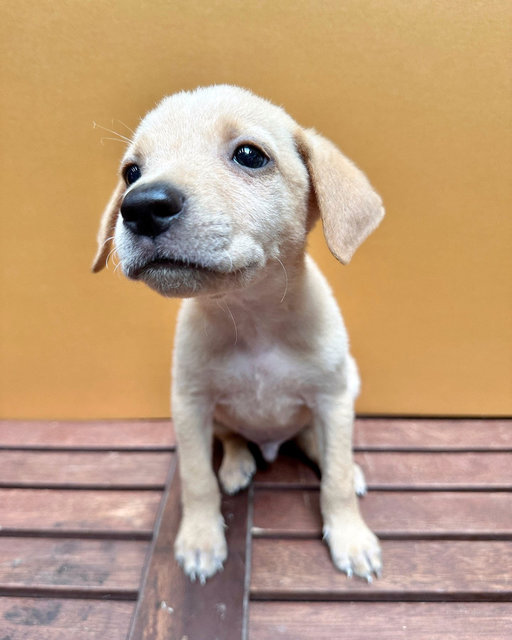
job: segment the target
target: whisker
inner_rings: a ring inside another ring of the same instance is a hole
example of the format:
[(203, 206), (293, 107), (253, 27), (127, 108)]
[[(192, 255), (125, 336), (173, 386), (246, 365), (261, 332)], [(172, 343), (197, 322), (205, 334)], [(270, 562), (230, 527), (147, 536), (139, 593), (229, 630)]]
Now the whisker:
[(129, 131), (134, 135), (135, 135), (135, 131), (132, 129), (125, 123), (119, 119), (117, 119), (112, 121), (112, 123), (113, 125), (115, 120), (116, 121), (120, 123), (122, 125)]
[(221, 310), (227, 311), (228, 312), (233, 324), (235, 333), (235, 340), (234, 344), (236, 345), (238, 340), (238, 331), (236, 323), (233, 315), (226, 302), (225, 305), (225, 309), (221, 306), (220, 301), (216, 300), (217, 304)]
[(93, 121), (93, 128), (99, 128), (112, 134), (123, 140), (128, 143), (132, 142), (129, 138), (112, 129), (103, 126)]
[(115, 236), (113, 235), (111, 236), (106, 238), (103, 243), (102, 246), (104, 246), (109, 242), (114, 240)]
[(126, 141), (123, 139), (111, 137), (103, 137), (100, 139), (100, 143), (103, 144), (105, 140), (117, 141), (121, 143), (126, 144)]
[(106, 257), (105, 265), (108, 269), (108, 262), (111, 257), (116, 251), (116, 247), (113, 247)]
[(286, 296), (288, 288), (288, 277), (286, 269), (284, 265), (281, 260), (277, 257), (276, 258), (276, 259), (280, 264), (284, 272), (285, 276), (285, 289), (282, 297), (280, 301), (280, 305), (283, 302)]

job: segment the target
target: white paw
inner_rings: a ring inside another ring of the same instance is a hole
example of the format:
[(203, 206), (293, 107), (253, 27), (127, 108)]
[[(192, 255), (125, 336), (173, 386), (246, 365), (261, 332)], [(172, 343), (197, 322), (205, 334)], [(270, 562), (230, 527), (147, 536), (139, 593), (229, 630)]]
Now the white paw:
[(349, 578), (354, 574), (365, 579), (370, 583), (373, 579), (373, 574), (380, 578), (382, 570), (381, 550), (378, 539), (360, 518), (352, 522), (348, 521), (338, 524), (324, 527), (324, 538), (328, 544), (333, 562), (338, 569), (346, 573)]
[(174, 546), (175, 558), (192, 581), (199, 580), (201, 584), (223, 568), (223, 564), (227, 556), (227, 548), (224, 531), (224, 523), (221, 516), (217, 516), (210, 521), (200, 518), (190, 517), (183, 519)]
[(249, 485), (256, 470), (256, 464), (252, 455), (248, 449), (245, 448), (238, 451), (236, 456), (224, 456), (219, 472), (219, 479), (222, 487), (225, 493), (232, 495), (245, 488)]
[(359, 497), (366, 495), (367, 491), (367, 487), (365, 479), (364, 474), (361, 468), (358, 464), (354, 464), (354, 486), (356, 495), (361, 496)]

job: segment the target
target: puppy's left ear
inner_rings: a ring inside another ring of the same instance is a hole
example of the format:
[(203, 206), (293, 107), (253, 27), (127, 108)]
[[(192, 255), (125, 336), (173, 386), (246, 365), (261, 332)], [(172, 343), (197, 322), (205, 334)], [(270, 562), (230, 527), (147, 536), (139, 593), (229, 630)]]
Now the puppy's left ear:
[(319, 213), (322, 220), (324, 234), (329, 248), (335, 257), (343, 264), (347, 264), (358, 247), (378, 225), (384, 216), (384, 210), (380, 196), (374, 190), (365, 175), (329, 141), (312, 130), (300, 129), (296, 135), (298, 148), (307, 166)]
[(105, 267), (113, 242), (113, 238), (117, 219), (121, 205), (125, 189), (124, 181), (120, 180), (115, 189), (106, 207), (102, 216), (97, 237), (98, 247), (96, 255), (93, 262), (92, 269), (93, 273), (97, 273)]

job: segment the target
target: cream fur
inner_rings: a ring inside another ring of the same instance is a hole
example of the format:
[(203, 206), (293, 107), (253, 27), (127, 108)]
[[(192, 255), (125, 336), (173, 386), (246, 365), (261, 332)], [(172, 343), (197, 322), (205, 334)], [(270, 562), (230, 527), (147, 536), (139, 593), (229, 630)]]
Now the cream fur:
[[(256, 468), (245, 441), (258, 443), (269, 460), (275, 456), (280, 443), (295, 437), (322, 470), (321, 501), (325, 536), (335, 565), (342, 571), (369, 579), (381, 571), (379, 543), (360, 517), (355, 492), (365, 493), (364, 477), (352, 458), (353, 405), (360, 388), (357, 368), (351, 356), (343, 320), (327, 282), (305, 250), (307, 233), (319, 215), (330, 250), (343, 262), (348, 262), (359, 244), (378, 225), (384, 213), (381, 202), (366, 178), (334, 145), (311, 130), (304, 130), (282, 110), (245, 90), (227, 86), (215, 86), (169, 96), (142, 120), (124, 157), (122, 166), (136, 162), (143, 174), (129, 189), (118, 187), (103, 217), (94, 269), (100, 271), (109, 252), (113, 234), (122, 269), (128, 277), (143, 281), (162, 295), (185, 298), (179, 314), (174, 351), (172, 392), (173, 416), (179, 447), (183, 511), (182, 522), (175, 544), (175, 555), (189, 576), (203, 581), (221, 568), (227, 553), (220, 507), (220, 492), (211, 464), (211, 444), (214, 433), (223, 441), (224, 457), (219, 474), (223, 489), (231, 494), (247, 486)], [(124, 224), (118, 210), (126, 191), (156, 180), (168, 180), (186, 195), (186, 206), (167, 231), (154, 238), (134, 235)], [(270, 157), (269, 165), (259, 170), (244, 169), (232, 161), (234, 150), (242, 143), (254, 143)], [(151, 265), (154, 259), (171, 259), (189, 262), (191, 266)]]

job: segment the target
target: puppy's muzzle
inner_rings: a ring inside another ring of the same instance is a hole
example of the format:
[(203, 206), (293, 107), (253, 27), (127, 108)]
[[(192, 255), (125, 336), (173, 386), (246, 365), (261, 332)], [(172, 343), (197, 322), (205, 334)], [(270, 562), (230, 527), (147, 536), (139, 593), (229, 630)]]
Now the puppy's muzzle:
[(127, 193), (122, 203), (120, 210), (125, 226), (137, 235), (150, 237), (154, 238), (168, 230), (174, 218), (182, 212), (185, 201), (185, 197), (182, 192), (172, 185), (165, 182), (156, 182), (133, 188)]

